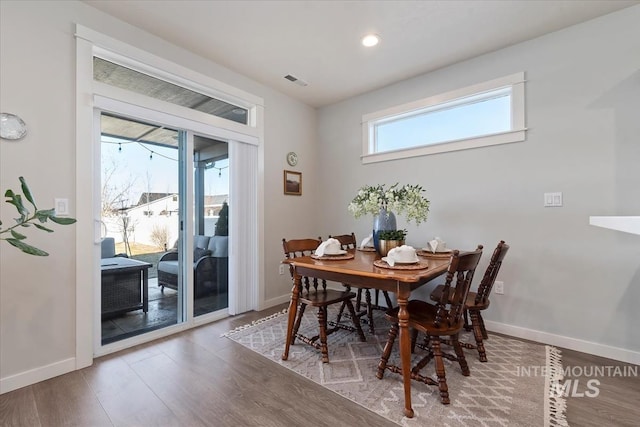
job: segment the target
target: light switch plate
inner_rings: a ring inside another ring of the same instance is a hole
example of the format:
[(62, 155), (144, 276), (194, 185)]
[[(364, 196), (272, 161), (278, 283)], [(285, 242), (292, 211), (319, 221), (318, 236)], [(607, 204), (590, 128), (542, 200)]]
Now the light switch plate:
[(562, 207), (563, 205), (563, 197), (562, 192), (553, 192), (551, 193), (544, 193), (544, 207)]
[(69, 214), (69, 200), (65, 198), (55, 198), (54, 201), (55, 210), (56, 216), (70, 215)]

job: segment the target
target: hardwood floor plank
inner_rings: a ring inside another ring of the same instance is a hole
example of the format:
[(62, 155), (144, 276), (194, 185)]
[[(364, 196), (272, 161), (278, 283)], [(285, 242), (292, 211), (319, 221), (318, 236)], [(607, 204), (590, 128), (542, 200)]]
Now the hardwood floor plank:
[(91, 387), (115, 426), (143, 425), (166, 426), (180, 426), (181, 424), (171, 411), (140, 378), (123, 358), (112, 358), (103, 361), (99, 360), (92, 366), (81, 371), (86, 381)]
[[(638, 425), (640, 418), (640, 379), (637, 375), (620, 376), (614, 372), (615, 367), (621, 368), (618, 373), (634, 374), (640, 372), (640, 368), (636, 365), (632, 365), (571, 350), (562, 349), (563, 367), (568, 374), (564, 381), (571, 380), (571, 390), (567, 399), (567, 418), (571, 426), (598, 427), (605, 425), (621, 427), (634, 427)], [(596, 380), (590, 386), (587, 385), (590, 380)], [(577, 395), (573, 395), (574, 385)], [(594, 395), (597, 390), (597, 396), (589, 397)]]
[(32, 387), (28, 386), (17, 390), (13, 392), (0, 395), (0, 427), (12, 427), (27, 426), (38, 427), (42, 426), (39, 419)]
[(40, 423), (44, 426), (74, 426), (83, 427), (90, 426), (95, 427), (114, 426), (95, 395), (78, 370), (70, 373), (32, 385)]

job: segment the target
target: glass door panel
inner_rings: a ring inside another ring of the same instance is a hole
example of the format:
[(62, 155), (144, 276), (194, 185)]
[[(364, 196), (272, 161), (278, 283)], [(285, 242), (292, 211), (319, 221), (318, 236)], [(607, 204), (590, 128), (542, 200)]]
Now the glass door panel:
[(198, 316), (228, 308), (228, 223), (229, 207), (228, 203), (229, 189), (229, 170), (228, 143), (200, 136), (194, 136), (194, 221), (195, 235), (200, 237), (207, 245), (203, 251), (194, 250), (194, 316)]
[(179, 171), (179, 131), (111, 114), (102, 113), (101, 118), (101, 213), (103, 246), (101, 268), (102, 346), (111, 343), (185, 321), (184, 310), (178, 309), (183, 297), (179, 297), (179, 292), (183, 292), (181, 260), (177, 250), (180, 236)]

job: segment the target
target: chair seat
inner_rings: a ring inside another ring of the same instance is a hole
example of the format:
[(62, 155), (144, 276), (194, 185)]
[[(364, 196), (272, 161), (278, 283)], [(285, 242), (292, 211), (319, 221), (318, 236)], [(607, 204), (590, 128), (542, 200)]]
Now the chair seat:
[(326, 291), (320, 290), (316, 291), (312, 290), (302, 292), (299, 296), (299, 301), (305, 304), (316, 307), (325, 306), (351, 299), (355, 297), (355, 293), (348, 291), (342, 291), (327, 289)]
[[(465, 302), (465, 308), (473, 310), (484, 310), (488, 308), (490, 304), (490, 300), (487, 300), (486, 303), (482, 303), (476, 304), (475, 301), (477, 294), (476, 292), (472, 292), (470, 291)], [(438, 285), (430, 295), (430, 299), (433, 301), (439, 301), (442, 295), (444, 287), (443, 285)]]
[[(462, 318), (454, 325), (449, 325), (445, 322), (441, 322), (439, 326), (435, 327), (436, 311), (436, 306), (420, 300), (410, 300), (407, 309), (409, 313), (409, 327), (427, 333), (431, 336), (446, 336), (455, 334), (460, 330), (464, 323)], [(399, 307), (396, 307), (386, 313), (386, 318), (393, 323), (399, 323), (398, 315)]]

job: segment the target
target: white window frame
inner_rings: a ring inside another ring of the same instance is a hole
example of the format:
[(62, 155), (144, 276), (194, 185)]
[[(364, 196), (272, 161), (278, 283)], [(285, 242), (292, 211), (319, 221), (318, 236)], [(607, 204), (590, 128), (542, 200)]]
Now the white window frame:
[[(526, 137), (525, 114), (525, 72), (519, 72), (510, 75), (466, 87), (364, 115), (362, 119), (363, 151), (361, 163), (365, 164), (433, 154), (524, 141)], [(413, 114), (423, 113), (425, 109), (437, 109), (438, 105), (454, 103), (457, 99), (461, 101), (460, 105), (466, 105), (464, 98), (468, 99), (469, 104), (478, 99), (473, 96), (509, 87), (511, 91), (511, 127), (509, 131), (468, 138), (453, 140), (383, 152), (376, 152), (375, 129), (376, 125), (394, 119), (411, 116)]]

